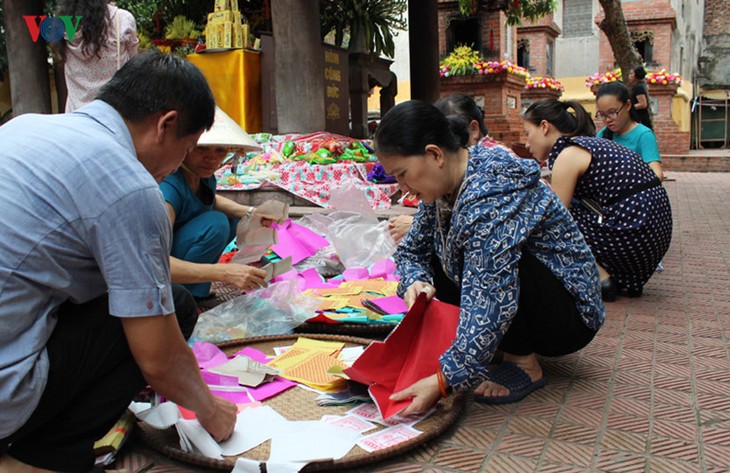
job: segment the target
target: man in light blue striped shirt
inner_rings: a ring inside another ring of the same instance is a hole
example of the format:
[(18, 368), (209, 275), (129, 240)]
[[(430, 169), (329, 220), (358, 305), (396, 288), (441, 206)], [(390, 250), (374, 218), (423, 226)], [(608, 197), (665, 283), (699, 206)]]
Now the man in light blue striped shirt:
[(27, 465), (50, 470), (85, 471), (93, 467), (92, 443), (107, 431), (138, 392), (149, 383), (158, 393), (196, 412), (202, 424), (218, 441), (231, 435), (235, 420), (236, 406), (213, 396), (200, 377), (198, 365), (182, 334), (191, 335), (197, 313), (190, 295), (171, 285), (169, 266), (171, 230), (158, 182), (175, 169), (213, 121), (215, 100), (203, 76), (193, 65), (178, 58), (156, 54), (139, 55), (126, 64), (102, 90), (97, 100), (69, 115), (21, 115), (0, 128), (0, 282), (0, 471), (17, 471)]

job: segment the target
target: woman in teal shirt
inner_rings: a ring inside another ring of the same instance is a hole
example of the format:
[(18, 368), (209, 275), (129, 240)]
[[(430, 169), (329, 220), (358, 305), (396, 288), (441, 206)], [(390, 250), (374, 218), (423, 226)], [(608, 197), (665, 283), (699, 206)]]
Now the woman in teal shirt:
[(597, 107), (596, 118), (603, 121), (605, 126), (597, 133), (596, 137), (610, 139), (637, 153), (647, 163), (660, 179), (663, 179), (663, 172), (661, 164), (661, 159), (655, 134), (652, 130), (641, 123), (631, 102), (629, 89), (622, 82), (610, 82), (601, 86), (597, 93), (596, 103)]
[(216, 179), (214, 174), (231, 150), (258, 149), (256, 143), (226, 114), (217, 107), (215, 122), (212, 128), (203, 134), (192, 152), (188, 153), (181, 166), (176, 172), (166, 177), (160, 184), (173, 230), (173, 240), (170, 263), (171, 281), (185, 285), (196, 299), (203, 300), (210, 297), (211, 281), (225, 282), (244, 290), (249, 290), (265, 286), (265, 272), (259, 268), (235, 263), (221, 264), (217, 262), (225, 248), (236, 235), (236, 229), (240, 219), (253, 217), (257, 208), (243, 205), (216, 194)]

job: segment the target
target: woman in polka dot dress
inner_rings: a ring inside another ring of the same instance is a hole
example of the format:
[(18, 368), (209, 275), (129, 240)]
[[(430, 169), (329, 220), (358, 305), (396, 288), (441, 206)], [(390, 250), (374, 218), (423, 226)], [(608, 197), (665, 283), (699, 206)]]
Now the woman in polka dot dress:
[(570, 210), (587, 241), (598, 263), (604, 300), (614, 301), (619, 290), (632, 297), (641, 295), (644, 285), (651, 277), (670, 245), (672, 228), (672, 216), (668, 195), (654, 172), (636, 153), (612, 141), (594, 137), (595, 126), (589, 114), (576, 102), (548, 99), (534, 102), (524, 113), (524, 124), (527, 135), (527, 147), (538, 160), (547, 160), (552, 172), (552, 187), (563, 202)]

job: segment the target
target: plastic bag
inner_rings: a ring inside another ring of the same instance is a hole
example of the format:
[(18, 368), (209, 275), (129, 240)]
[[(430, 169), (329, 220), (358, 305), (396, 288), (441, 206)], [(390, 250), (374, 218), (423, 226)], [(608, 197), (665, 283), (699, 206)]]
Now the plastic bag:
[(387, 221), (378, 222), (373, 216), (356, 212), (342, 211), (336, 211), (326, 215), (312, 214), (302, 218), (298, 223), (324, 235), (334, 248), (343, 264), (347, 268), (366, 268), (373, 264), (386, 259), (394, 253), (396, 245), (389, 232)]
[(237, 297), (221, 304), (208, 311), (201, 314), (190, 341), (191, 343), (200, 341), (216, 343), (247, 337), (291, 333), (293, 329), (315, 315), (320, 303), (318, 299), (304, 294), (299, 290), (296, 279), (274, 283), (267, 287)]

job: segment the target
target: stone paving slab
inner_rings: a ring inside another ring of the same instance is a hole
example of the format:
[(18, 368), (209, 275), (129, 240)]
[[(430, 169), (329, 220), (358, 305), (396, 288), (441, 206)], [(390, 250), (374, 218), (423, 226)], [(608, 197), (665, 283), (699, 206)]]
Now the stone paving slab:
[[(469, 401), (457, 424), (441, 437), (406, 455), (350, 472), (632, 472), (730, 472), (730, 288), (730, 173), (670, 173), (671, 180), (665, 183), (672, 201), (674, 226), (672, 245), (664, 260), (664, 271), (653, 276), (640, 299), (623, 298), (607, 305), (607, 321), (592, 344), (578, 354), (543, 361), (551, 383), (519, 403), (505, 406), (487, 406)], [(112, 468), (120, 472), (134, 472), (151, 463), (155, 464), (148, 473), (209, 471), (169, 460), (133, 440), (123, 457)]]

